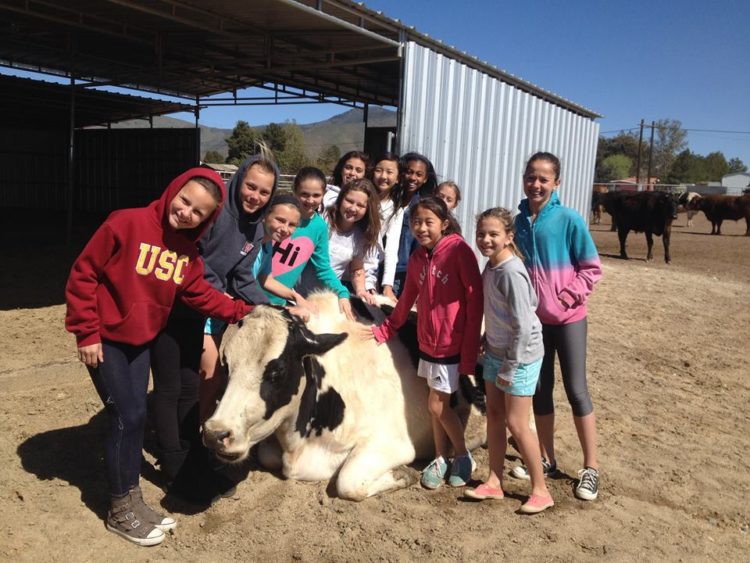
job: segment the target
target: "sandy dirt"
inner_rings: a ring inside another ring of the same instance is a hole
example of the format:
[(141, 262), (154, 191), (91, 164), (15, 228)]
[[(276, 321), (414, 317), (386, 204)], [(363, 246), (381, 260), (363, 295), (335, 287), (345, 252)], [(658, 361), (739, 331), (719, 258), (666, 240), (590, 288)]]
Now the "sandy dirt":
[[(7, 561), (372, 561), (494, 561), (504, 557), (568, 561), (604, 558), (614, 560), (746, 560), (750, 551), (748, 458), (750, 421), (748, 342), (750, 338), (750, 237), (744, 237), (745, 223), (725, 222), (723, 237), (709, 236), (710, 226), (701, 214), (689, 230), (682, 214), (673, 227), (672, 265), (664, 265), (660, 238), (656, 242), (655, 262), (645, 263), (645, 237), (631, 233), (628, 261), (619, 260), (616, 233), (609, 233), (606, 214), (602, 225), (591, 227), (603, 259), (604, 279), (592, 295), (589, 319), (589, 382), (598, 419), (602, 479), (599, 500), (587, 503), (574, 498), (571, 489), (582, 459), (561, 383), (556, 387), (559, 478), (550, 481), (556, 508), (538, 516), (524, 517), (515, 513), (527, 494), (527, 483), (507, 478), (508, 499), (496, 503), (463, 501), (460, 490), (446, 488), (430, 493), (417, 486), (355, 504), (329, 496), (327, 484), (290, 482), (247, 463), (237, 496), (198, 513), (174, 513), (179, 527), (157, 548), (136, 548), (104, 529), (106, 498), (99, 437), (103, 430), (101, 406), (83, 366), (75, 359), (73, 338), (64, 331), (62, 290), (72, 254), (51, 245), (5, 251), (0, 288), (0, 332), (4, 344), (0, 356), (0, 559)], [(158, 505), (164, 496), (149, 453), (141, 482), (147, 499)], [(478, 450), (476, 480), (486, 475), (487, 452)], [(508, 468), (519, 462), (514, 455), (508, 455)]]

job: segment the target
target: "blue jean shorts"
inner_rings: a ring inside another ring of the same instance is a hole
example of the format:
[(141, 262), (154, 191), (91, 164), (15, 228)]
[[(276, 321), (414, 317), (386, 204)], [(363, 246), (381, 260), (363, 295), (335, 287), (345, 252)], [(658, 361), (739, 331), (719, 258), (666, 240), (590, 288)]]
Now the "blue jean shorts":
[(506, 385), (504, 380), (497, 377), (503, 363), (502, 359), (486, 351), (483, 360), (483, 378), (487, 381), (494, 383), (497, 388), (506, 393), (516, 396), (533, 396), (535, 393), (543, 358), (528, 364), (519, 364), (510, 385)]

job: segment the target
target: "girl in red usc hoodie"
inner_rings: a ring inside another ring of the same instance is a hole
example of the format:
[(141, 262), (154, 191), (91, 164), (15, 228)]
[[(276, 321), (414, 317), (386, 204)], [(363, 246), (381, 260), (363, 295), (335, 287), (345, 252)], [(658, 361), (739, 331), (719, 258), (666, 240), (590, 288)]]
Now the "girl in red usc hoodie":
[(164, 531), (176, 527), (174, 519), (158, 514), (144, 503), (139, 485), (150, 361), (149, 344), (164, 327), (176, 298), (200, 312), (235, 323), (253, 309), (242, 300), (234, 301), (211, 286), (203, 277), (203, 266), (196, 243), (207, 226), (214, 221), (224, 200), (223, 181), (214, 171), (193, 167), (173, 180), (159, 199), (145, 207), (114, 211), (95, 233), (73, 265), (66, 287), (67, 314), (64, 325), (76, 336), (79, 358), (87, 367), (97, 391), (105, 406), (108, 423), (104, 453), (111, 504), (106, 523), (107, 529), (139, 545), (156, 545), (164, 539)]
[(381, 326), (365, 330), (365, 337), (374, 337), (380, 344), (393, 337), (406, 320), (415, 301), (418, 309), (417, 331), (420, 357), (418, 375), (427, 379), (429, 388), (428, 407), (432, 418), (436, 457), (423, 471), (421, 482), (426, 488), (435, 489), (441, 485), (448, 471), (449, 441), (455, 455), (448, 480), (450, 486), (463, 486), (468, 482), (475, 465), (465, 445), (463, 427), (456, 413), (449, 405), (450, 394), (458, 390), (459, 374), (473, 374), (478, 356), (483, 308), (482, 281), (476, 257), (467, 243), (457, 234), (458, 226), (442, 199), (424, 196), (411, 210), (411, 230), (420, 247), (409, 258), (404, 289), (393, 312)]

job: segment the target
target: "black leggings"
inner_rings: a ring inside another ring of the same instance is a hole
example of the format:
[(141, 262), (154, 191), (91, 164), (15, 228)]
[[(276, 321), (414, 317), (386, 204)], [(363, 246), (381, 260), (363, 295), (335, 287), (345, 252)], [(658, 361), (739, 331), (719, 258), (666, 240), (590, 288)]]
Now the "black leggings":
[(580, 321), (564, 325), (551, 325), (543, 324), (543, 340), (545, 352), (536, 391), (533, 400), (534, 413), (541, 416), (554, 414), (554, 407), (553, 398), (555, 353), (558, 357), (565, 391), (574, 416), (583, 417), (593, 412), (593, 407), (586, 380), (586, 358), (587, 318)]
[(204, 319), (197, 317), (183, 317), (172, 314), (164, 330), (156, 338), (151, 345), (151, 366), (154, 380), (153, 403), (153, 418), (160, 452), (175, 452), (187, 449), (198, 434), (199, 367), (203, 344), (203, 333)]

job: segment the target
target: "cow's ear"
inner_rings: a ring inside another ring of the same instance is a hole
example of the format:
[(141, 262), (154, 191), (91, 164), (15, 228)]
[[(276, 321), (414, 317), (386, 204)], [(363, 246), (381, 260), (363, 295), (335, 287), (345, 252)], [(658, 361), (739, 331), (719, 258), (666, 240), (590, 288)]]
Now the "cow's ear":
[(334, 333), (314, 334), (306, 330), (300, 343), (301, 355), (320, 355), (324, 354), (336, 346), (340, 344), (348, 337), (348, 333), (332, 334)]

